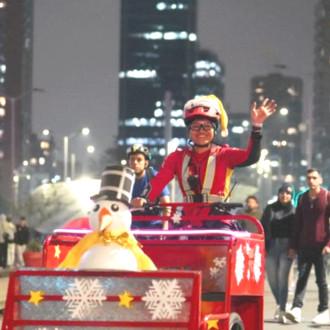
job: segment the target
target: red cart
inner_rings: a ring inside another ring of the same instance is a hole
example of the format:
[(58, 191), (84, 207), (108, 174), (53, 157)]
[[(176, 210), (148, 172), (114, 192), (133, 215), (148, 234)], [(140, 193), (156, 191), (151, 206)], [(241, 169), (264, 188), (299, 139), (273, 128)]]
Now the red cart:
[[(137, 216), (132, 220), (156, 223), (160, 221), (169, 221), (173, 228), (165, 231), (160, 229), (139, 229), (132, 232), (143, 245), (143, 249), (151, 258), (158, 267), (158, 271), (146, 272), (73, 271), (54, 270), (63, 259), (70, 248), (85, 234), (87, 230), (57, 230), (46, 239), (44, 246), (44, 269), (17, 270), (11, 274), (3, 326), (3, 329), (35, 329), (37, 324), (41, 329), (74, 329), (83, 326), (84, 329), (115, 329), (126, 330), (135, 328), (142, 329), (184, 329), (197, 330), (228, 329), (263, 330), (264, 260), (264, 236), (262, 227), (257, 219), (244, 215), (234, 215), (226, 214), (207, 216), (186, 216), (177, 211), (188, 204), (171, 204), (172, 212), (170, 216), (164, 217), (152, 215)], [(93, 280), (98, 280), (101, 287), (106, 287), (104, 302), (92, 312), (88, 309), (80, 319), (67, 312), (67, 301), (63, 300), (63, 294), (67, 293), (71, 286), (87, 278), (90, 286)], [(207, 221), (229, 222), (233, 220), (248, 221), (254, 232), (195, 228)], [(29, 302), (31, 292), (44, 292), (43, 299), (38, 303), (39, 309)], [(122, 308), (120, 295), (126, 293), (125, 301), (129, 308)], [(47, 314), (47, 310), (58, 311)], [(46, 288), (40, 284), (45, 282)], [(188, 229), (188, 223), (193, 227)]]

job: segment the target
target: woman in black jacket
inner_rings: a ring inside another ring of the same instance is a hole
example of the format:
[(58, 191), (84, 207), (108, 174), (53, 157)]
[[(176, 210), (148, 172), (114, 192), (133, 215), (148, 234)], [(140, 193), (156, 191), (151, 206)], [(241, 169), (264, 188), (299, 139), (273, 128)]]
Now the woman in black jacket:
[(290, 269), (293, 261), (288, 256), (289, 243), (295, 211), (292, 202), (293, 189), (290, 185), (285, 183), (280, 188), (278, 191), (278, 197), (277, 201), (271, 204), (267, 205), (263, 213), (261, 220), (265, 233), (265, 240), (267, 256), (266, 259), (266, 273), (270, 287), (276, 301), (277, 306), (274, 318), (278, 320), (281, 323), (286, 323), (285, 310), (288, 294), (288, 281)]

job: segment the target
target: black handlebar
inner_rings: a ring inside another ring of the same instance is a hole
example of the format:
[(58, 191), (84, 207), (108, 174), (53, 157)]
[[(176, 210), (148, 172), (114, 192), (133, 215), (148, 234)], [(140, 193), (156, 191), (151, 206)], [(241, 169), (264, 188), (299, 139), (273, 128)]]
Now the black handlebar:
[[(218, 212), (228, 212), (234, 209), (243, 207), (242, 203), (221, 202), (214, 202), (212, 203), (194, 203), (198, 207), (208, 207), (212, 210)], [(173, 203), (163, 204), (145, 203), (143, 207), (144, 210), (149, 212), (153, 210), (165, 207), (166, 205), (169, 207), (174, 206), (178, 206), (183, 207), (187, 204), (192, 204), (192, 203)]]
[(230, 213), (231, 210), (242, 207), (244, 205), (241, 203), (237, 203), (219, 202), (214, 202), (216, 203), (212, 203), (210, 207), (212, 211), (213, 214), (226, 214)]

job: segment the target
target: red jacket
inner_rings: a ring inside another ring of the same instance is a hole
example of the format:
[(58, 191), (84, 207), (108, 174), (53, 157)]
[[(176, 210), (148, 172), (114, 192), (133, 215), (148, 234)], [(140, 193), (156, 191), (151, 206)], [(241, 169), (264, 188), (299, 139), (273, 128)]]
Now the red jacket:
[(296, 211), (291, 240), (290, 247), (296, 250), (303, 247), (319, 247), (323, 248), (326, 245), (330, 247), (330, 242), (329, 221), (330, 213), (329, 192), (322, 188), (318, 196), (314, 200), (310, 200), (309, 196), (307, 191), (301, 195)]
[(201, 188), (199, 192), (203, 194), (212, 195), (218, 197), (227, 197), (229, 190), (230, 180), (234, 167), (239, 167), (251, 165), (259, 159), (260, 151), (260, 144), (261, 134), (253, 131), (246, 149), (242, 149), (225, 146), (212, 145), (211, 149), (201, 154), (196, 153), (192, 148), (187, 147), (183, 149), (179, 149), (170, 154), (164, 161), (157, 175), (150, 182), (150, 190), (148, 194), (148, 199), (152, 202), (158, 197), (164, 187), (175, 177), (177, 178), (181, 191), (184, 197), (188, 195), (195, 195), (197, 192), (191, 189), (188, 183), (188, 177), (195, 174), (200, 183)]

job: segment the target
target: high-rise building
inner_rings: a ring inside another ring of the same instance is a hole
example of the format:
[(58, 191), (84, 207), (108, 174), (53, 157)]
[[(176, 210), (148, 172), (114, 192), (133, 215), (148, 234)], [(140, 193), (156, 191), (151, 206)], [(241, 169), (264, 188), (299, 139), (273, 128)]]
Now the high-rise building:
[(197, 55), (197, 59), (194, 66), (194, 70), (192, 78), (193, 90), (195, 95), (203, 95), (214, 94), (222, 100), (224, 99), (224, 67), (218, 58), (216, 54), (208, 50), (203, 49), (198, 51)]
[(196, 0), (169, 1), (143, 0), (123, 0), (121, 11), (121, 48), (120, 79), (119, 146), (123, 157), (128, 146), (138, 143), (148, 146), (153, 156), (153, 163), (159, 164), (167, 152), (166, 147), (171, 148), (168, 142), (175, 138), (172, 146), (186, 144), (186, 130), (183, 119), (183, 105), (189, 99), (199, 95), (214, 94), (223, 99), (224, 95), (224, 68), (215, 54), (207, 50), (199, 50), (196, 32)]
[(299, 182), (300, 175), (304, 169), (302, 166), (305, 156), (302, 149), (302, 134), (304, 131), (304, 125), (302, 125), (302, 102), (303, 84), (301, 78), (286, 76), (280, 73), (272, 73), (266, 76), (262, 76), (254, 77), (251, 82), (251, 100), (261, 102), (266, 98), (270, 98), (276, 100), (278, 107), (278, 111), (273, 115), (271, 120), (265, 123), (263, 133), (263, 144), (267, 150), (269, 159), (275, 161), (281, 165), (280, 172), (282, 176), (281, 180)]
[(155, 0), (121, 0), (121, 56), (120, 69), (119, 146), (123, 157), (128, 146), (137, 143), (142, 143), (149, 147), (156, 161), (160, 161), (166, 153), (166, 143), (173, 136), (184, 139), (185, 135), (184, 123), (182, 117), (182, 108), (185, 101), (193, 96), (193, 90), (192, 77), (197, 56), (196, 15), (196, 0), (165, 1)]
[(21, 165), (15, 171), (14, 179), (15, 195), (16, 200), (15, 201), (16, 206), (21, 207), (28, 199), (32, 191), (42, 184), (51, 182), (54, 183), (59, 181), (60, 177), (58, 174), (57, 164), (55, 158), (55, 141), (51, 132), (45, 129), (40, 137), (34, 133), (31, 134), (30, 139), (30, 143), (29, 158), (24, 160)]
[(33, 23), (33, 0), (1, 0), (0, 3), (0, 174), (0, 196), (3, 203), (9, 205), (13, 200), (13, 176), (15, 170), (28, 155), (29, 145), (29, 140), (31, 132), (31, 108), (32, 86), (32, 45)]
[(312, 143), (313, 166), (320, 169), (324, 177), (326, 183), (329, 184), (330, 180), (330, 175), (329, 171), (330, 165), (330, 146), (329, 129), (330, 107), (330, 27), (329, 23), (330, 19), (330, 2), (327, 0), (320, 0), (316, 8), (315, 44), (314, 57), (314, 95), (313, 128), (313, 145)]

